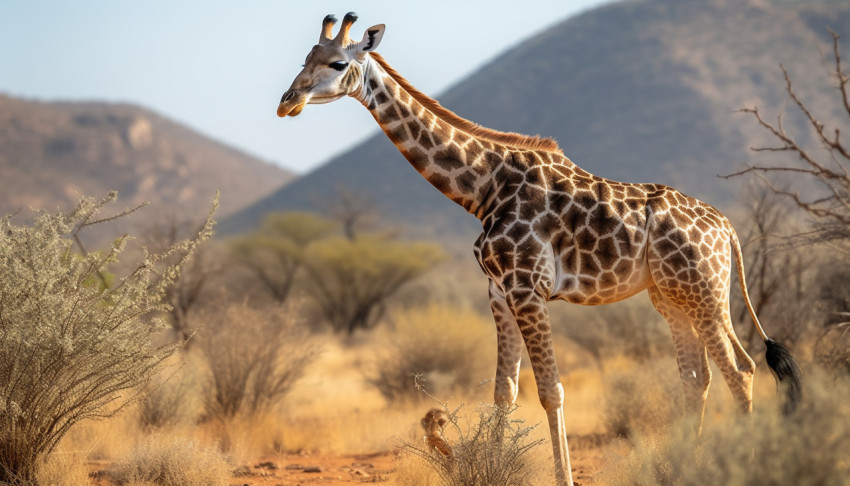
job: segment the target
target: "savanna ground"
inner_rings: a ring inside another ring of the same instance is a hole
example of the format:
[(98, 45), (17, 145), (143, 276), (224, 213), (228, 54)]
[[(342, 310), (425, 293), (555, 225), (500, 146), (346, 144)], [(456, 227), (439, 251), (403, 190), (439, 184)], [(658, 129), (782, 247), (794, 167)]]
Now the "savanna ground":
[[(52, 484), (171, 484), (166, 482), (116, 482), (112, 476), (118, 463), (140, 455), (139, 449), (179, 446), (167, 454), (189, 454), (186, 470), (208, 466), (229, 476), (224, 484), (273, 485), (382, 483), (404, 485), (441, 484), (429, 462), (404, 451), (403, 443), (424, 447), (419, 420), (429, 408), (442, 406), (415, 389), (404, 399), (389, 401), (366, 379), (374, 362), (386, 362), (393, 343), (408, 352), (417, 346), (440, 346), (430, 335), (432, 329), (459, 343), (470, 367), (481, 369), (480, 384), (474, 381), (458, 386), (451, 377), (438, 372), (429, 375), (436, 393), (453, 410), (460, 406), (460, 428), (466, 431), (482, 404), (490, 401), (492, 387), (483, 371), (494, 354), (495, 341), (485, 316), (457, 309), (435, 307), (410, 313), (395, 325), (407, 334), (401, 338), (393, 331), (375, 331), (346, 338), (327, 334), (312, 338), (322, 352), (276, 411), (231, 419), (196, 422), (204, 412), (191, 387), (178, 391), (198, 409), (183, 408), (175, 422), (155, 430), (140, 426), (137, 410), (129, 409), (113, 419), (83, 424), (68, 435), (56, 456), (67, 475), (70, 469), (77, 478)], [(755, 425), (742, 421), (716, 368), (706, 414), (706, 431), (702, 442), (689, 435), (692, 420), (679, 421), (680, 392), (674, 357), (660, 351), (641, 358), (616, 353), (597, 361), (562, 336), (558, 343), (566, 393), (565, 409), (575, 482), (582, 485), (627, 484), (707, 484), (680, 469), (694, 470), (694, 454), (706, 454), (706, 466), (719, 459), (731, 484), (850, 484), (850, 456), (846, 456), (850, 418), (849, 394), (818, 374), (809, 380), (808, 400), (821, 400), (804, 407), (805, 414), (814, 410), (830, 415), (815, 420), (779, 417), (776, 385), (762, 362), (756, 376)], [(549, 484), (552, 471), (545, 417), (538, 404), (531, 370), (522, 368), (519, 407), (512, 416), (535, 428), (526, 441), (544, 441), (524, 456), (531, 466), (527, 484)], [(815, 448), (779, 470), (780, 482), (761, 482), (741, 472), (749, 468), (764, 472), (775, 465), (773, 460), (759, 466), (753, 456), (768, 453), (777, 434), (792, 452)], [(739, 444), (726, 451), (703, 451), (699, 448), (739, 442), (751, 432), (759, 437), (743, 453)], [(810, 471), (807, 463), (814, 454), (830, 464), (819, 471)], [(225, 468), (204, 456), (226, 456)], [(458, 436), (449, 426), (445, 433), (451, 444)], [(190, 364), (183, 364), (176, 374), (194, 369)], [(792, 434), (803, 432), (816, 435), (802, 439)], [(784, 436), (787, 419), (792, 436)], [(460, 319), (445, 323), (452, 315)]]

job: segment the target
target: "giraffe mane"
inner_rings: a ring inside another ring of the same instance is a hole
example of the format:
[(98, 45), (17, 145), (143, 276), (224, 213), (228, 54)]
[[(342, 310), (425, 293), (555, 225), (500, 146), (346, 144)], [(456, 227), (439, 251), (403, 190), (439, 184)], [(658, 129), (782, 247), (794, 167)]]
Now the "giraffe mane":
[(560, 152), (560, 148), (554, 139), (526, 135), (513, 132), (503, 132), (487, 128), (469, 120), (463, 118), (443, 106), (437, 101), (421, 92), (389, 65), (385, 59), (376, 52), (371, 52), (370, 56), (410, 95), (427, 109), (452, 126), (473, 136), (518, 148), (533, 150), (542, 150), (550, 152)]

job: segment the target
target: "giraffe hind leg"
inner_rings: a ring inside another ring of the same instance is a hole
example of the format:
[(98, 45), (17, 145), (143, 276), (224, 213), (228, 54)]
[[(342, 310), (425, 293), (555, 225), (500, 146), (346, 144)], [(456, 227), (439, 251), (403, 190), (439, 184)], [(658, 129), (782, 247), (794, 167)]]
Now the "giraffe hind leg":
[(713, 309), (707, 308), (704, 312), (698, 313), (693, 320), (695, 329), (705, 345), (709, 355), (718, 367), (732, 394), (742, 411), (747, 413), (752, 411), (753, 383), (755, 364), (743, 348), (734, 331), (728, 310), (728, 304), (717, 306)]
[(656, 286), (649, 289), (650, 299), (656, 309), (668, 323), (671, 330), (681, 382), (683, 387), (685, 402), (685, 412), (695, 414), (698, 418), (697, 432), (701, 431), (706, 401), (711, 379), (711, 373), (706, 352), (706, 348), (685, 312), (677, 305), (661, 293)]

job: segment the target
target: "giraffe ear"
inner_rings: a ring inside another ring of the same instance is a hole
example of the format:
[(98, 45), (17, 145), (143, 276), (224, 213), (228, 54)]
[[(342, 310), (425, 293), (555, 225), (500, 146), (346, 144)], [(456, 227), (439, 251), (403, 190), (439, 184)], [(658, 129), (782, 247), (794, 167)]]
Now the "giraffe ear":
[(355, 54), (359, 59), (363, 59), (367, 53), (376, 49), (380, 43), (385, 30), (385, 24), (380, 24), (368, 28), (364, 34), (363, 39), (358, 43), (351, 46)]

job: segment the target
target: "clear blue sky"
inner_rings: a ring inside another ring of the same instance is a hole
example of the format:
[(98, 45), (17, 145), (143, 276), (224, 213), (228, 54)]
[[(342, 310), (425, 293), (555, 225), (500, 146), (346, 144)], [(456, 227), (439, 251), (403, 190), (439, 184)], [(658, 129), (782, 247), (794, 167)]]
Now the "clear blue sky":
[(360, 2), (330, 0), (266, 1), (83, 0), (77, 1), (0, 0), (0, 93), (42, 100), (101, 100), (142, 105), (185, 124), (206, 135), (274, 163), (304, 173), (378, 130), (365, 108), (349, 98), (327, 105), (309, 106), (298, 118), (278, 119), (274, 113), (278, 103), (319, 34), (322, 17), (331, 12), (340, 18), (351, 9), (360, 15), (351, 35), (358, 39), (366, 27), (383, 22), (388, 26), (379, 50), (393, 66), (425, 93), (436, 95), (516, 43), (569, 16), (601, 4), (606, 0), (538, 0), (488, 1), (432, 0), (417, 2), (384, 0)]

